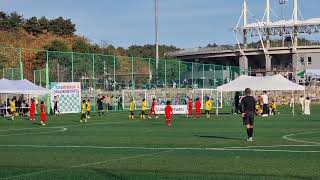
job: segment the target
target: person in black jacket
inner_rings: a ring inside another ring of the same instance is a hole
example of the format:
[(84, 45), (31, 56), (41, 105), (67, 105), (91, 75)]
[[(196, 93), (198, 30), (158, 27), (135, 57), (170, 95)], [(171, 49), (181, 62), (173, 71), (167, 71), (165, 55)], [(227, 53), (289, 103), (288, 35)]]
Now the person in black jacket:
[(246, 88), (245, 90), (245, 94), (246, 96), (241, 100), (240, 109), (243, 119), (243, 124), (244, 124), (247, 131), (248, 138), (247, 140), (248, 142), (252, 142), (253, 140), (253, 126), (254, 122), (255, 106), (255, 100), (253, 96), (251, 96), (251, 90), (250, 88)]
[(235, 95), (234, 100), (235, 112), (233, 113), (238, 114), (239, 114), (239, 105), (240, 97), (239, 92), (236, 92)]

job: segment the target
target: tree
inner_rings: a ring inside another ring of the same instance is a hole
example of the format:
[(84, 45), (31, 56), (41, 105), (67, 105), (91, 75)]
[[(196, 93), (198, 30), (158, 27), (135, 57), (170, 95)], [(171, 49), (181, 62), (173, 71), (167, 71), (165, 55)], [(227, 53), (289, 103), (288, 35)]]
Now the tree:
[(96, 48), (92, 45), (88, 43), (89, 42), (83, 39), (78, 39), (73, 43), (72, 47), (72, 51), (74, 52), (87, 53), (93, 53)]
[(49, 20), (45, 17), (41, 17), (38, 21), (38, 22), (40, 26), (41, 31), (43, 32), (48, 31), (49, 27)]
[(8, 19), (8, 23), (9, 23), (11, 29), (14, 30), (18, 30), (22, 29), (24, 25), (24, 21), (23, 17), (15, 12), (14, 12), (12, 13), (11, 13)]
[(33, 35), (38, 35), (42, 33), (41, 25), (39, 23), (37, 17), (31, 17), (31, 18), (26, 20), (24, 27), (25, 30), (29, 33)]
[(74, 35), (75, 30), (76, 32), (75, 24), (72, 23), (70, 19), (66, 19), (66, 20), (62, 17), (61, 17), (54, 19), (50, 20), (49, 25), (49, 29), (48, 27), (49, 32), (51, 32), (57, 35), (63, 35), (70, 36)]

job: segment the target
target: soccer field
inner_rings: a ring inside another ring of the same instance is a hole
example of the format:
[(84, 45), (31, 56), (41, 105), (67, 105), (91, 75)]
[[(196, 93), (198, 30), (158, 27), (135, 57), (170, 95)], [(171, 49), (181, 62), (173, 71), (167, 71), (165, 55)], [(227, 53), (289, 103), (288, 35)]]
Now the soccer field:
[(127, 120), (128, 112), (113, 112), (103, 117), (93, 116), (87, 124), (79, 124), (80, 114), (49, 117), (46, 128), (21, 118), (14, 121), (0, 119), (0, 179), (29, 179), (35, 180), (58, 179), (74, 179), (78, 180), (99, 179), (199, 179), (312, 179), (320, 179), (320, 115), (314, 115), (307, 117), (300, 115), (283, 115), (264, 118), (256, 117), (255, 126), (255, 135), (253, 143), (245, 142), (246, 134), (240, 117), (235, 115), (222, 115), (218, 117), (213, 117), (208, 121), (204, 119), (198, 120), (188, 119), (182, 116), (174, 116), (172, 127), (167, 127), (163, 118), (140, 120)]

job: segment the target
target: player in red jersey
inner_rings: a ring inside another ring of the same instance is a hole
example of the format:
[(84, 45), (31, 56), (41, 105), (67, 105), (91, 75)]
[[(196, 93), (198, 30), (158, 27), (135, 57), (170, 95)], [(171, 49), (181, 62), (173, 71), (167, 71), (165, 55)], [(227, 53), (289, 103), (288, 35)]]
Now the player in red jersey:
[(35, 121), (35, 115), (36, 107), (35, 100), (33, 99), (31, 100), (30, 113), (30, 121)]
[(151, 119), (154, 113), (155, 118), (159, 118), (158, 117), (155, 111), (156, 101), (154, 97), (152, 100), (151, 110), (150, 108), (149, 118)]
[(171, 124), (171, 120), (173, 113), (173, 109), (170, 104), (172, 103), (169, 101), (168, 100), (166, 104), (168, 105), (165, 107), (165, 114), (166, 122), (167, 126), (169, 126), (170, 128)]
[(44, 127), (46, 124), (45, 123), (47, 119), (46, 112), (45, 108), (46, 109), (44, 102), (45, 101), (41, 101), (40, 110), (41, 123)]
[(187, 99), (188, 111), (187, 117), (192, 117), (193, 105), (192, 100), (189, 96)]
[(196, 99), (195, 108), (196, 108), (194, 116), (195, 120), (197, 118), (201, 118), (202, 117), (201, 112), (201, 102), (199, 98)]

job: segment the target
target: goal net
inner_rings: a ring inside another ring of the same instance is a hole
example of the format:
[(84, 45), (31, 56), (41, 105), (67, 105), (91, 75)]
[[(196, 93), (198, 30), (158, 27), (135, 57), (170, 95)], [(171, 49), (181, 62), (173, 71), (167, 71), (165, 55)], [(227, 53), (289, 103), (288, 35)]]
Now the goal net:
[(136, 110), (141, 109), (141, 104), (143, 99), (146, 99), (147, 103), (148, 110), (152, 103), (152, 98), (156, 99), (157, 105), (165, 105), (167, 101), (171, 101), (171, 105), (186, 105), (187, 96), (191, 98), (194, 103), (197, 98), (200, 98), (202, 105), (202, 109), (204, 108), (204, 104), (208, 96), (212, 100), (214, 108), (222, 108), (222, 93), (217, 91), (216, 89), (177, 89), (171, 88), (173, 89), (164, 89), (142, 90), (123, 90), (122, 93), (123, 105), (124, 109), (128, 110), (132, 98), (135, 103), (136, 107), (135, 108)]

